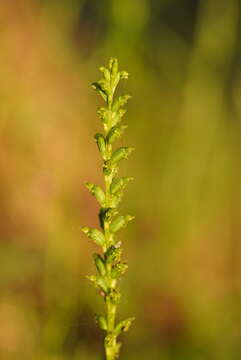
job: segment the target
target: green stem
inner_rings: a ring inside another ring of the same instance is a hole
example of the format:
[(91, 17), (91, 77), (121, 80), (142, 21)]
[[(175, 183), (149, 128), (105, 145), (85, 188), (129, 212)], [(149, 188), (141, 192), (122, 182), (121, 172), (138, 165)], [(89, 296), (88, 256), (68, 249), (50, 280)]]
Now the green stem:
[[(113, 340), (109, 342), (108, 339), (113, 333), (115, 326), (115, 321), (117, 308), (116, 304), (113, 304), (110, 298), (107, 295), (105, 299), (106, 309), (107, 329), (105, 339), (105, 350), (106, 360), (114, 360), (116, 353), (116, 337), (113, 337)], [(109, 208), (110, 190), (110, 185), (112, 181), (112, 176), (108, 174), (105, 178), (106, 201), (106, 207)], [(104, 231), (107, 247), (107, 251), (109, 246), (111, 246), (112, 236), (109, 230), (109, 222), (105, 220), (104, 223)], [(112, 264), (107, 265), (107, 275), (110, 279), (111, 274)], [(116, 281), (111, 281), (111, 287), (114, 291), (116, 288)], [(109, 150), (109, 156), (111, 156), (111, 147)]]
[[(113, 334), (115, 326), (115, 321), (117, 308), (116, 304), (113, 304), (110, 298), (107, 295), (105, 299), (106, 309), (107, 329), (105, 339), (105, 350), (106, 360), (114, 360), (116, 356), (116, 337), (113, 337), (113, 341), (108, 341), (109, 337)], [(105, 186), (106, 204), (106, 208), (108, 208), (110, 204), (109, 203), (111, 194), (110, 193), (110, 185), (113, 179), (113, 175), (105, 175), (104, 180), (105, 178)], [(105, 219), (104, 224), (104, 231), (107, 247), (111, 246), (112, 236), (109, 230), (109, 221)], [(112, 147), (109, 143), (107, 150), (108, 154), (108, 158), (110, 159), (112, 154)], [(112, 264), (107, 265), (107, 276), (110, 277), (111, 275)], [(112, 99), (109, 98), (108, 104), (108, 108), (111, 115), (112, 107)], [(111, 282), (111, 287), (114, 291), (116, 287), (116, 281)]]

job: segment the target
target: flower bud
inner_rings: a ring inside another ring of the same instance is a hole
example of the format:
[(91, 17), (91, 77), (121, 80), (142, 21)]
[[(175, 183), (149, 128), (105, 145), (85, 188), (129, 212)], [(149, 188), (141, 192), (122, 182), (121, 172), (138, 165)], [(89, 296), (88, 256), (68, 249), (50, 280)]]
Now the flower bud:
[(103, 74), (106, 80), (109, 81), (110, 81), (110, 71), (104, 67), (100, 67), (99, 69)]
[(121, 136), (124, 131), (128, 126), (126, 125), (117, 125), (113, 127), (112, 127), (107, 136), (107, 141), (110, 145), (111, 144)]
[(119, 278), (124, 274), (128, 267), (129, 266), (125, 263), (117, 263), (112, 269), (111, 273), (111, 277), (114, 279)]
[(111, 161), (112, 160), (107, 160), (105, 161), (104, 162), (103, 167), (103, 171), (104, 175), (111, 175), (111, 177), (114, 177), (116, 174), (118, 169), (117, 168)]
[(115, 209), (117, 208), (123, 196), (123, 192), (122, 194), (118, 193), (118, 195), (112, 195), (111, 199), (110, 200), (110, 206)]
[(109, 83), (106, 79), (102, 79), (97, 82), (100, 88), (104, 91), (106, 95), (108, 95), (109, 89)]
[(116, 325), (115, 329), (115, 333), (118, 335), (122, 332), (127, 332), (130, 327), (132, 323), (135, 319), (136, 318), (132, 317), (121, 321)]
[(110, 246), (112, 247), (109, 247), (105, 254), (105, 259), (107, 264), (114, 263), (112, 262), (120, 261), (122, 252), (122, 250), (121, 248), (117, 248), (114, 246)]
[(103, 276), (106, 274), (106, 270), (104, 261), (102, 257), (98, 254), (95, 253), (93, 256), (96, 267), (100, 275)]
[(105, 124), (107, 122), (108, 118), (108, 112), (109, 110), (107, 108), (103, 107), (99, 107), (97, 111), (97, 113), (100, 118), (102, 122), (103, 123)]
[(129, 73), (125, 71), (121, 71), (120, 74), (121, 79), (128, 79), (129, 74), (127, 74)]
[(96, 90), (96, 92), (100, 94), (104, 100), (105, 102), (107, 99), (107, 94), (106, 89), (104, 85), (101, 81), (97, 82), (92, 83), (92, 85), (91, 85), (94, 90)]
[(126, 111), (127, 110), (122, 108), (118, 110), (116, 120), (118, 122), (120, 122), (122, 117), (125, 115)]
[(123, 95), (118, 97), (115, 101), (113, 105), (113, 108), (112, 109), (114, 112), (120, 109), (120, 107), (124, 106), (131, 97), (131, 96), (127, 94), (128, 95)]
[(97, 133), (94, 137), (96, 141), (98, 148), (100, 152), (103, 156), (103, 157), (105, 156), (106, 146), (105, 138), (102, 134)]
[(116, 75), (113, 75), (112, 80), (112, 92), (113, 94), (120, 80), (120, 74), (121, 73), (117, 72)]
[(85, 184), (87, 188), (96, 199), (103, 208), (105, 204), (105, 193), (100, 186), (95, 185), (91, 183), (87, 183)]
[(128, 182), (133, 180), (133, 177), (121, 177), (119, 178), (114, 178), (110, 186), (110, 190), (112, 194), (115, 194), (120, 191), (124, 189)]
[(116, 164), (117, 163), (123, 159), (127, 159), (130, 154), (134, 149), (133, 147), (123, 147), (119, 148), (112, 154), (111, 161), (112, 164)]
[(87, 276), (88, 279), (92, 282), (93, 282), (96, 287), (101, 289), (105, 294), (108, 293), (108, 286), (105, 281), (106, 280), (99, 276), (90, 275), (92, 276)]
[(118, 71), (118, 60), (115, 58), (111, 58), (109, 63), (109, 67), (111, 72), (112, 77), (117, 75)]
[(104, 316), (100, 314), (99, 314), (97, 315), (96, 316), (96, 320), (98, 327), (102, 330), (106, 331), (108, 329), (107, 322), (105, 316)]
[(106, 246), (105, 245), (105, 238), (102, 232), (97, 229), (92, 228), (83, 226), (81, 229), (87, 236), (89, 238), (95, 242), (98, 245), (102, 247)]
[(124, 216), (119, 216), (110, 224), (110, 228), (109, 228), (112, 233), (113, 231), (113, 233), (118, 231), (122, 228), (126, 227), (126, 226), (130, 221), (134, 219), (134, 216), (128, 215)]

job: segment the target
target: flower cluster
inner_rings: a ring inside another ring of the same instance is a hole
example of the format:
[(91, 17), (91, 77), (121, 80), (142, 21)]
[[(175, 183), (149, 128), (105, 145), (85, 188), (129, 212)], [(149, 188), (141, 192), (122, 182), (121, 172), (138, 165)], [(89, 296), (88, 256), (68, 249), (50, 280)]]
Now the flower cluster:
[(119, 354), (120, 343), (116, 341), (119, 334), (128, 330), (134, 318), (129, 318), (116, 323), (116, 318), (117, 306), (120, 301), (119, 280), (125, 272), (128, 266), (121, 258), (122, 254), (121, 242), (117, 239), (117, 232), (126, 226), (134, 217), (130, 215), (119, 215), (118, 207), (123, 195), (126, 185), (134, 178), (130, 177), (118, 177), (117, 173), (119, 168), (120, 162), (128, 157), (133, 150), (133, 147), (120, 147), (113, 151), (112, 147), (114, 142), (121, 136), (128, 126), (122, 124), (122, 119), (126, 111), (123, 107), (127, 102), (130, 97), (128, 94), (114, 98), (115, 91), (120, 80), (129, 78), (127, 71), (119, 71), (117, 59), (110, 59), (108, 68), (102, 67), (99, 69), (103, 74), (103, 78), (97, 82), (92, 84), (92, 87), (99, 93), (106, 103), (105, 107), (99, 108), (97, 112), (103, 125), (104, 133), (97, 133), (94, 137), (103, 161), (103, 169), (105, 188), (103, 190), (100, 186), (87, 182), (86, 187), (96, 199), (100, 206), (99, 216), (100, 226), (101, 230), (84, 226), (81, 230), (103, 250), (100, 254), (95, 253), (93, 257), (98, 274), (88, 277), (100, 291), (105, 301), (105, 314), (100, 314), (96, 316), (97, 323), (100, 329), (105, 332), (104, 348), (105, 347), (106, 360), (113, 360), (117, 358)]

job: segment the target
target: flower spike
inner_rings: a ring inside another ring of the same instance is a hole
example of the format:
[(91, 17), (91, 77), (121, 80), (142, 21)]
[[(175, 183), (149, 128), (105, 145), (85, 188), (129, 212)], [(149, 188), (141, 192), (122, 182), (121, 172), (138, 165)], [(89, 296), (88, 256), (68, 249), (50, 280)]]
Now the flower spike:
[(105, 356), (105, 360), (113, 360), (118, 359), (121, 343), (116, 340), (120, 334), (128, 330), (134, 318), (130, 318), (121, 321), (116, 324), (117, 306), (120, 301), (119, 280), (124, 274), (128, 267), (127, 263), (122, 261), (122, 250), (121, 243), (117, 238), (118, 231), (125, 227), (135, 217), (128, 215), (118, 215), (118, 207), (127, 183), (134, 179), (131, 177), (118, 177), (117, 174), (119, 167), (121, 161), (128, 158), (134, 147), (120, 147), (113, 151), (113, 145), (121, 136), (128, 126), (120, 123), (126, 111), (124, 108), (131, 95), (122, 95), (115, 98), (115, 91), (120, 81), (128, 78), (128, 72), (119, 70), (118, 60), (115, 58), (111, 58), (107, 67), (98, 68), (104, 77), (91, 85), (105, 102), (105, 105), (98, 109), (97, 113), (103, 125), (104, 133), (97, 133), (94, 137), (103, 161), (103, 170), (105, 189), (103, 190), (100, 186), (90, 183), (86, 183), (86, 187), (96, 199), (100, 206), (99, 217), (101, 230), (83, 226), (82, 231), (102, 249), (102, 254), (94, 253), (93, 257), (95, 266), (97, 270), (97, 275), (88, 276), (89, 280), (98, 288), (105, 301), (105, 314), (96, 315), (96, 321), (99, 327), (105, 334), (104, 340)]

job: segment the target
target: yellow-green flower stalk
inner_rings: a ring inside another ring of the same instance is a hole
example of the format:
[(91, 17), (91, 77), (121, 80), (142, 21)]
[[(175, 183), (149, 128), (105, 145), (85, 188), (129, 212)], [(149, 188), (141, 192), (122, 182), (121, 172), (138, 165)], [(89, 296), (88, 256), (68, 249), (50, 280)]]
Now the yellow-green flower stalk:
[(87, 183), (86, 186), (90, 192), (96, 199), (100, 206), (99, 217), (101, 230), (87, 227), (82, 227), (82, 231), (102, 249), (101, 253), (93, 256), (95, 265), (97, 270), (97, 274), (88, 277), (100, 291), (100, 294), (104, 297), (105, 305), (105, 313), (96, 316), (96, 320), (99, 328), (105, 332), (104, 342), (105, 354), (106, 360), (112, 360), (117, 359), (119, 355), (120, 343), (117, 339), (120, 334), (128, 330), (134, 318), (129, 318), (116, 323), (117, 307), (120, 301), (119, 281), (127, 268), (127, 264), (121, 260), (122, 251), (121, 244), (117, 237), (117, 232), (126, 226), (134, 217), (130, 215), (118, 215), (118, 206), (122, 198), (124, 189), (128, 182), (132, 180), (132, 177), (118, 177), (119, 164), (122, 160), (127, 158), (134, 149), (131, 147), (120, 147), (113, 151), (112, 147), (114, 142), (122, 135), (127, 126), (121, 123), (125, 110), (123, 107), (127, 102), (130, 97), (129, 95), (114, 97), (117, 86), (122, 79), (127, 79), (129, 74), (125, 71), (119, 71), (117, 59), (110, 59), (108, 68), (101, 67), (100, 70), (103, 74), (103, 78), (97, 82), (92, 84), (92, 87), (101, 95), (105, 102), (105, 106), (98, 109), (97, 112), (103, 125), (104, 133), (99, 133), (94, 136), (100, 153), (103, 160), (103, 169), (105, 189), (95, 184)]

